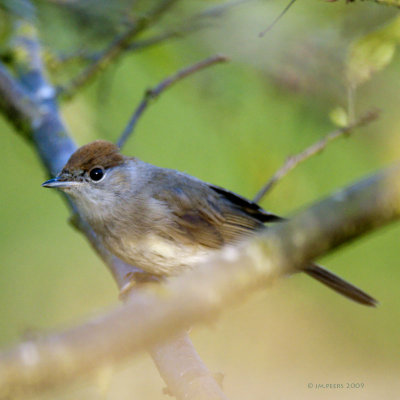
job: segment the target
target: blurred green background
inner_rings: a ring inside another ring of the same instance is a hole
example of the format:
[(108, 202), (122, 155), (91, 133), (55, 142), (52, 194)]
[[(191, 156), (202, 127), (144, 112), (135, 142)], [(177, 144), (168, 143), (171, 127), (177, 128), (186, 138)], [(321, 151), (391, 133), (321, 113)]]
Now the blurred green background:
[[(195, 34), (142, 51), (130, 54), (62, 109), (63, 117), (79, 146), (100, 137), (115, 141), (146, 89), (184, 66), (217, 52), (231, 57), (231, 63), (213, 67), (183, 81), (162, 95), (145, 113), (123, 152), (161, 166), (178, 169), (251, 198), (289, 155), (298, 152), (335, 128), (328, 115), (337, 107), (347, 107), (345, 68), (350, 46), (368, 33), (381, 29), (396, 16), (396, 10), (365, 2), (348, 4), (304, 0), (296, 3), (271, 32), (261, 39), (257, 36), (285, 5), (282, 1), (243, 3)], [(230, 309), (212, 326), (194, 327), (191, 334), (197, 348), (211, 370), (225, 374), (224, 388), (229, 398), (274, 399), (397, 399), (400, 392), (399, 328), (400, 318), (399, 224), (392, 224), (343, 248), (319, 261), (329, 268), (374, 295), (382, 303), (374, 310), (348, 301), (304, 276), (293, 276), (255, 295), (236, 309)], [(69, 213), (58, 194), (39, 187), (47, 177), (34, 151), (2, 118), (0, 124), (2, 187), (0, 193), (0, 255), (0, 345), (6, 347), (28, 335), (36, 335), (73, 326), (118, 304), (117, 289), (109, 273), (82, 236), (67, 223)], [(394, 52), (391, 62), (358, 87), (355, 96), (356, 115), (375, 105), (383, 111), (379, 121), (331, 145), (321, 154), (303, 164), (282, 181), (260, 204), (276, 213), (287, 215), (399, 159), (400, 56)], [(94, 378), (39, 398), (110, 399), (162, 399), (163, 383), (149, 357), (145, 354)], [(44, 43), (67, 52), (85, 42), (102, 43), (94, 26), (83, 29), (54, 8), (39, 10), (40, 29)], [(219, 3), (194, 1), (179, 8), (159, 26), (166, 29), (202, 7)], [(309, 384), (344, 384), (344, 389), (308, 389)], [(347, 383), (363, 383), (363, 389), (347, 389)], [(59, 80), (61, 74), (55, 70), (53, 80)]]

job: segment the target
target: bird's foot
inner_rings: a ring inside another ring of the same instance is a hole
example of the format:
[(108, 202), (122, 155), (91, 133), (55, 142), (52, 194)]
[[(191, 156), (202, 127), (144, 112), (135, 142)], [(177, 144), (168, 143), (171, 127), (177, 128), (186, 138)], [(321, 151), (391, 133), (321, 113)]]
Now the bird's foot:
[(130, 293), (133, 289), (140, 288), (149, 283), (155, 283), (159, 282), (163, 279), (158, 276), (142, 271), (135, 271), (133, 272), (129, 272), (125, 277), (126, 283), (121, 287), (119, 295), (119, 300), (125, 301)]

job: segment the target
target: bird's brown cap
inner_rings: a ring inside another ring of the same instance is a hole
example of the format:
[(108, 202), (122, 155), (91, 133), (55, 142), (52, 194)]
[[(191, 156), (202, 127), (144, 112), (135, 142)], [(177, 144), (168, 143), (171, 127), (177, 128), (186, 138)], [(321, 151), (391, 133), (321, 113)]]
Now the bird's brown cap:
[(63, 168), (63, 172), (70, 172), (78, 170), (88, 171), (95, 166), (101, 166), (106, 169), (112, 167), (120, 165), (124, 162), (125, 157), (120, 152), (118, 146), (110, 142), (103, 140), (97, 140), (81, 147), (73, 153), (67, 163)]

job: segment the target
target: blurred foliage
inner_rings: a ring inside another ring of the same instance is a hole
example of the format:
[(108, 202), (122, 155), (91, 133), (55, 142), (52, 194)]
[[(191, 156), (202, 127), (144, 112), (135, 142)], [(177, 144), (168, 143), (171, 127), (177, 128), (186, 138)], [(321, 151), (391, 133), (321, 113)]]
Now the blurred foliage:
[[(252, 197), (287, 156), (301, 150), (335, 128), (329, 120), (332, 109), (336, 124), (347, 118), (349, 73), (360, 85), (354, 93), (355, 113), (377, 105), (383, 110), (382, 118), (375, 124), (333, 144), (321, 154), (293, 171), (262, 203), (267, 209), (286, 215), (398, 159), (400, 155), (399, 123), (400, 57), (378, 49), (397, 42), (398, 17), (394, 10), (371, 3), (330, 3), (305, 0), (296, 4), (263, 40), (257, 36), (282, 9), (282, 2), (251, 1), (238, 4), (229, 11), (207, 20), (203, 29), (139, 52), (130, 52), (73, 100), (62, 107), (63, 116), (77, 142), (83, 144), (98, 138), (116, 140), (145, 90), (180, 68), (216, 52), (227, 54), (232, 60), (230, 64), (209, 69), (187, 79), (162, 95), (149, 109), (140, 121), (135, 134), (127, 144), (125, 152), (161, 166), (179, 169), (247, 196)], [(398, 355), (400, 316), (398, 249), (400, 227), (394, 224), (356, 242), (321, 260), (326, 266), (370, 292), (382, 302), (376, 310), (367, 309), (343, 299), (301, 275), (278, 283), (237, 309), (228, 311), (213, 329), (192, 329), (195, 342), (210, 368), (225, 373), (224, 387), (229, 398), (340, 399), (398, 398), (400, 363)], [(0, 119), (3, 179), (1, 192), (0, 343), (4, 346), (19, 339), (24, 335), (70, 326), (117, 303), (117, 292), (111, 277), (82, 237), (67, 224), (68, 212), (57, 195), (39, 187), (46, 177), (31, 147)], [(126, 22), (155, 2), (137, 1), (37, 1), (36, 19), (46, 51), (54, 57), (82, 51), (90, 53), (99, 51), (124, 29)], [(144, 356), (116, 369), (111, 377), (81, 383), (48, 398), (98, 399), (104, 396), (105, 381), (111, 380), (108, 398), (129, 399), (134, 394), (141, 398), (162, 399), (162, 383), (152, 363)], [(225, 2), (194, 1), (178, 2), (169, 15), (142, 35), (142, 39), (161, 33), (201, 12)], [(1, 46), (8, 47), (13, 14), (20, 13), (17, 3), (2, 0), (0, 16)], [(319, 391), (306, 389), (308, 382), (317, 383), (365, 382), (364, 390)], [(51, 80), (66, 82), (88, 61), (84, 60), (71, 67), (62, 64), (51, 72)]]
[(347, 75), (350, 84), (356, 87), (370, 79), (373, 73), (380, 71), (391, 62), (395, 53), (396, 47), (400, 42), (400, 17), (396, 16), (386, 25), (360, 38), (351, 47), (347, 67)]

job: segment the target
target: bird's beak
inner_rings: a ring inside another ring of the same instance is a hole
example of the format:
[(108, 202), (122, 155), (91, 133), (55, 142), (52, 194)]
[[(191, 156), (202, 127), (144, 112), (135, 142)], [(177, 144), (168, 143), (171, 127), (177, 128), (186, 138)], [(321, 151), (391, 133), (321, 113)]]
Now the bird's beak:
[(81, 184), (81, 182), (63, 180), (59, 177), (55, 177), (42, 183), (41, 187), (51, 188), (55, 188), (63, 190), (64, 189)]

